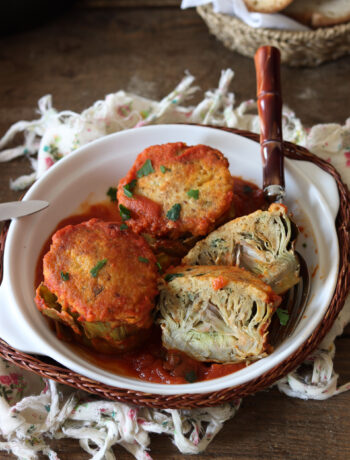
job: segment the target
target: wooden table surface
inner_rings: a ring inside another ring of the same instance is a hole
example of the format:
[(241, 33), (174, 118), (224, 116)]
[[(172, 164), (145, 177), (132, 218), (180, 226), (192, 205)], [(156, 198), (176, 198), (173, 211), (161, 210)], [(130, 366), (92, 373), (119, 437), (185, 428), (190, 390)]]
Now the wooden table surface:
[[(232, 87), (238, 102), (255, 97), (255, 79), (253, 61), (228, 50), (209, 33), (206, 26), (194, 10), (181, 11), (177, 0), (117, 0), (113, 1), (91, 0), (77, 2), (59, 16), (47, 19), (34, 28), (0, 37), (0, 135), (15, 121), (36, 119), (37, 100), (43, 95), (51, 93), (55, 108), (80, 111), (111, 92), (122, 89), (155, 99), (165, 96), (181, 79), (187, 69), (195, 76), (197, 84), (204, 90), (216, 87), (221, 69), (232, 68), (236, 72)], [(308, 459), (350, 459), (350, 391), (323, 402), (291, 399), (274, 389), (246, 398), (236, 417), (228, 422), (207, 450), (195, 459)], [(282, 68), (284, 100), (308, 126), (321, 122), (343, 122), (350, 114), (350, 56), (315, 68)], [(17, 199), (20, 194), (9, 190), (9, 179), (31, 171), (26, 158), (1, 164), (0, 191), (0, 202)], [(341, 374), (341, 381), (350, 380), (350, 327), (337, 342), (336, 371)], [(152, 436), (151, 454), (155, 460), (184, 459), (166, 436)], [(63, 440), (50, 443), (56, 449), (61, 460), (80, 460), (89, 458), (74, 440)], [(120, 447), (116, 447), (115, 451), (119, 459), (134, 458)], [(11, 454), (0, 453), (0, 459), (14, 458)]]

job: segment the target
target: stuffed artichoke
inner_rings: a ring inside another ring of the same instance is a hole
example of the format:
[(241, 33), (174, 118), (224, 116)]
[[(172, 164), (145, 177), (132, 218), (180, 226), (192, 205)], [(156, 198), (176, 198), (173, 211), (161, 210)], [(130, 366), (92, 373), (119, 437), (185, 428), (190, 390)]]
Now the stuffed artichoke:
[(44, 280), (37, 289), (35, 301), (40, 311), (55, 321), (69, 327), (78, 341), (104, 352), (127, 350), (135, 347), (146, 337), (153, 322), (152, 316), (157, 290), (158, 271), (155, 257), (144, 238), (127, 230), (120, 230), (118, 224), (105, 222), (92, 218), (90, 221), (65, 227), (54, 234), (50, 249), (43, 259)]
[(276, 293), (281, 294), (299, 282), (299, 262), (294, 250), (292, 224), (287, 214), (287, 209), (284, 205), (272, 204), (267, 211), (260, 210), (245, 216), (235, 219), (220, 227), (195, 245), (183, 259), (183, 263), (187, 265), (234, 265), (245, 268), (253, 273), (270, 286)]
[(169, 271), (165, 276), (160, 286), (159, 306), (163, 345), (167, 348), (180, 350), (199, 361), (212, 361), (222, 363), (234, 363), (262, 358), (266, 355), (268, 347), (267, 335), (271, 317), (282, 299), (271, 288), (248, 271), (238, 267), (228, 266), (180, 266)]

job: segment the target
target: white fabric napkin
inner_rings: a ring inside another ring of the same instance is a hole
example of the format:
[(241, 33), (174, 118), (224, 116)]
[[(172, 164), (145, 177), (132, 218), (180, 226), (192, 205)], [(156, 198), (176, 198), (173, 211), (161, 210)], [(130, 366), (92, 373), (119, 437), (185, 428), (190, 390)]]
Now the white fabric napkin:
[[(28, 460), (37, 459), (40, 452), (52, 460), (58, 460), (58, 456), (48, 445), (48, 439), (76, 438), (92, 460), (114, 460), (113, 445), (120, 444), (139, 460), (151, 459), (148, 449), (150, 444), (150, 433), (163, 433), (171, 436), (175, 444), (182, 453), (198, 453), (204, 450), (223, 426), (224, 422), (235, 415), (240, 405), (239, 400), (213, 408), (189, 410), (162, 410), (139, 408), (126, 404), (103, 400), (48, 380), (44, 381), (39, 377), (0, 359), (0, 433), (6, 440), (0, 443), (0, 450), (11, 452), (19, 458)], [(0, 154), (0, 161), (8, 161), (21, 155), (27, 156), (33, 167), (33, 174), (22, 176), (12, 182), (12, 188), (22, 189), (44, 174), (53, 164), (79, 147), (101, 136), (133, 127), (154, 123), (190, 122), (232, 127), (259, 132), (256, 100), (249, 100), (236, 107), (234, 94), (228, 90), (235, 72), (229, 69), (222, 72), (217, 89), (206, 91), (202, 101), (196, 106), (183, 105), (197, 88), (193, 86), (194, 77), (188, 74), (171, 93), (158, 102), (120, 91), (108, 95), (80, 114), (69, 111), (57, 112), (52, 106), (51, 96), (44, 96), (39, 102), (39, 119), (31, 121), (20, 121), (12, 126), (0, 141), (0, 148), (4, 148), (18, 132), (24, 133), (24, 145), (4, 150)], [(277, 383), (278, 388), (287, 395), (304, 399), (325, 399), (350, 389), (350, 383), (337, 387), (338, 376), (333, 370), (334, 344), (335, 337), (341, 334), (345, 325), (350, 321), (350, 303), (349, 298), (331, 330), (318, 348), (306, 361), (309, 371), (300, 375), (297, 369)], [(313, 152), (330, 162), (342, 173), (343, 180), (350, 186), (350, 117), (343, 126), (336, 124), (317, 125), (307, 131), (293, 112), (283, 106), (283, 131), (285, 139), (306, 146)]]
[(282, 14), (276, 13), (272, 14), (249, 12), (243, 0), (182, 0), (181, 7), (183, 9), (199, 6), (210, 3), (214, 4), (213, 5), (214, 12), (235, 16), (240, 19), (248, 25), (254, 28), (267, 28), (278, 29), (301, 30), (309, 30), (309, 28), (293, 20)]

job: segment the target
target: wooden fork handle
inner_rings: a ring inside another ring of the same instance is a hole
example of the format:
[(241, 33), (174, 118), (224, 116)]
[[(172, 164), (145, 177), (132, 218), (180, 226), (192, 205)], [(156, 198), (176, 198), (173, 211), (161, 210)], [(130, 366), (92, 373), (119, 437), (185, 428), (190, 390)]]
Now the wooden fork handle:
[(256, 71), (258, 108), (260, 120), (260, 140), (263, 170), (263, 188), (266, 195), (270, 202), (281, 200), (284, 194), (285, 181), (284, 180), (284, 163), (282, 133), (282, 103), (280, 73), (280, 53), (277, 48), (269, 46), (263, 46), (258, 49), (254, 57)]

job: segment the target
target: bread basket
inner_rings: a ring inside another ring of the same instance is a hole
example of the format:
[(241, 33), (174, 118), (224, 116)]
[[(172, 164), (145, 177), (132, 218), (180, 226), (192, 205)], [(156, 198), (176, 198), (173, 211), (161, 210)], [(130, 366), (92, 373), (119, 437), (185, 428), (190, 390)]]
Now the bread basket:
[(257, 28), (251, 27), (235, 17), (219, 13), (215, 13), (211, 5), (205, 5), (197, 7), (197, 12), (203, 19), (207, 25), (211, 33), (217, 37), (225, 46), (231, 50), (236, 51), (246, 56), (253, 57), (257, 49), (261, 46), (268, 45), (278, 47), (281, 53), (281, 61), (291, 66), (299, 67), (300, 66), (316, 66), (326, 61), (334, 60), (345, 55), (350, 54), (350, 22), (329, 27), (324, 27), (313, 30), (300, 31)]
[[(188, 408), (213, 406), (251, 394), (270, 386), (304, 361), (307, 356), (314, 350), (331, 327), (338, 314), (343, 306), (350, 287), (349, 246), (350, 238), (348, 232), (350, 221), (350, 195), (346, 185), (342, 181), (339, 174), (333, 166), (312, 154), (302, 147), (287, 142), (284, 143), (285, 153), (288, 158), (310, 162), (325, 171), (332, 176), (338, 189), (340, 205), (336, 221), (336, 229), (339, 241), (340, 253), (339, 270), (336, 280), (335, 290), (321, 320), (308, 338), (284, 360), (277, 365), (263, 372), (258, 378), (252, 379), (242, 384), (208, 392), (191, 392), (189, 387), (188, 393), (176, 394), (158, 394), (113, 386), (83, 375), (67, 368), (50, 358), (19, 351), (3, 340), (0, 340), (0, 356), (9, 361), (23, 368), (31, 371), (45, 378), (49, 378), (96, 395), (100, 397), (138, 405), (159, 408)], [(249, 139), (258, 143), (258, 135), (248, 132), (234, 129), (222, 128), (223, 130)], [(0, 243), (0, 255), (3, 256), (8, 226), (5, 226), (1, 234)], [(4, 268), (1, 261), (0, 266), (0, 276)]]

